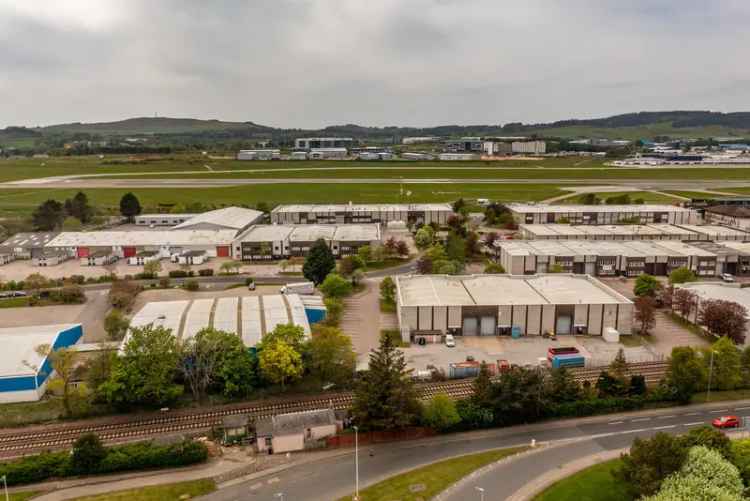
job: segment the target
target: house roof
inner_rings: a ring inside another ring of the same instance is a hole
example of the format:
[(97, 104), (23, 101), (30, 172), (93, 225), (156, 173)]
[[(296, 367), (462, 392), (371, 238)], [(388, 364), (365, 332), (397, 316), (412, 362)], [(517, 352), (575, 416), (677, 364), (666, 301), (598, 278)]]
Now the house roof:
[(307, 428), (336, 424), (335, 412), (331, 409), (319, 409), (321, 410), (306, 411), (277, 415), (270, 418), (263, 419), (256, 421), (256, 433), (260, 436), (280, 436), (294, 434), (302, 432)]

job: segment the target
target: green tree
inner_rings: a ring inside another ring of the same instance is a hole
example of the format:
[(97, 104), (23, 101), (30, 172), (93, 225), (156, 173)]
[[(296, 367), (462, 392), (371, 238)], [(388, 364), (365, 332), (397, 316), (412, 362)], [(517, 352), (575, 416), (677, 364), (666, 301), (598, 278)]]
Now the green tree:
[(329, 326), (338, 326), (340, 322), (343, 312), (344, 307), (342, 299), (329, 297), (324, 299), (324, 304), (326, 307), (326, 312), (325, 316), (324, 323)]
[(681, 439), (686, 449), (689, 449), (696, 446), (704, 446), (716, 451), (722, 455), (726, 459), (733, 459), (733, 455), (731, 441), (726, 434), (708, 425), (703, 425), (698, 427), (690, 429), (687, 434), (683, 435)]
[(68, 214), (78, 220), (83, 224), (89, 223), (92, 219), (94, 214), (94, 209), (89, 204), (88, 198), (84, 193), (79, 191), (73, 198), (72, 200), (66, 200), (66, 209)]
[(679, 284), (696, 281), (697, 279), (696, 275), (688, 268), (683, 266), (675, 269), (669, 274), (669, 283), (672, 285)]
[(290, 346), (300, 353), (304, 352), (305, 337), (303, 328), (301, 326), (290, 323), (288, 324), (279, 324), (271, 332), (264, 335), (261, 341), (258, 345), (258, 352), (280, 340)]
[(352, 283), (335, 273), (330, 273), (323, 281), (319, 288), (325, 297), (329, 297), (342, 298), (352, 293)]
[(647, 274), (640, 274), (636, 280), (634, 288), (634, 294), (639, 297), (644, 296), (648, 296), (655, 297), (657, 293), (661, 288), (661, 285), (657, 279), (651, 275)]
[(143, 266), (143, 272), (153, 277), (157, 277), (162, 270), (162, 266), (160, 260), (156, 259), (149, 261), (145, 262)]
[(415, 237), (415, 245), (420, 249), (425, 249), (431, 246), (434, 242), (434, 232), (430, 226), (423, 226), (416, 232)]
[(711, 378), (712, 389), (723, 390), (732, 390), (738, 388), (742, 384), (741, 363), (741, 354), (730, 339), (726, 337), (722, 337), (713, 344), (710, 349), (704, 353), (704, 363), (710, 365), (710, 352), (713, 351), (714, 357), (712, 374)]
[(473, 393), (470, 399), (477, 405), (484, 408), (489, 408), (492, 403), (492, 385), (490, 372), (486, 363), (483, 360), (480, 364), (480, 369), (478, 374), (472, 384)]
[(311, 247), (303, 266), (303, 274), (306, 279), (311, 281), (316, 285), (321, 284), (330, 273), (334, 271), (336, 266), (335, 259), (329, 247), (323, 239), (318, 239)]
[(653, 297), (647, 295), (637, 297), (634, 302), (635, 308), (635, 319), (639, 326), (639, 331), (641, 335), (649, 335), (651, 330), (655, 326), (656, 320), (656, 304)]
[(413, 423), (418, 415), (420, 408), (414, 384), (407, 369), (403, 353), (395, 347), (390, 336), (381, 336), (379, 348), (370, 352), (369, 369), (360, 378), (355, 388), (352, 415), (356, 424), (366, 430), (386, 430), (401, 429)]
[(499, 380), (492, 385), (493, 390), (492, 401), (494, 417), (497, 425), (508, 425), (534, 421), (542, 417), (548, 408), (550, 403), (544, 391), (546, 384), (546, 372), (535, 369), (528, 369), (521, 367), (516, 367), (501, 373)]
[(343, 334), (341, 330), (335, 327), (319, 326), (314, 332), (309, 347), (310, 371), (323, 382), (343, 384), (351, 381), (355, 371), (356, 363), (356, 355), (352, 347), (351, 339)]
[(70, 460), (71, 467), (74, 472), (82, 475), (98, 473), (99, 466), (107, 455), (106, 449), (99, 438), (95, 433), (85, 433), (78, 438), (74, 443), (71, 451)]
[(64, 412), (65, 417), (71, 417), (86, 404), (86, 389), (81, 387), (74, 387), (73, 383), (76, 379), (78, 360), (78, 352), (69, 348), (58, 348), (54, 350), (47, 343), (36, 347), (35, 351), (42, 357), (46, 357), (54, 373), (54, 378), (49, 381), (48, 388), (54, 392), (57, 391), (61, 392)]
[(745, 330), (748, 318), (747, 311), (745, 307), (735, 302), (717, 299), (708, 299), (701, 301), (698, 316), (698, 322), (714, 335), (727, 337), (737, 344), (744, 344), (745, 336)]
[(118, 309), (114, 308), (108, 313), (104, 320), (104, 328), (110, 341), (121, 341), (125, 336), (129, 327), (130, 323), (129, 319)]
[(485, 266), (484, 271), (485, 274), (503, 274), (507, 272), (502, 265), (496, 262), (492, 261), (488, 261)]
[(551, 369), (545, 390), (550, 399), (556, 402), (573, 402), (581, 398), (582, 394), (581, 386), (574, 378), (571, 372), (564, 367)]
[(461, 421), (461, 419), (457, 411), (455, 401), (444, 394), (437, 394), (423, 406), (422, 415), (422, 420), (425, 425), (436, 430), (441, 431), (449, 430)]
[(60, 229), (65, 218), (65, 213), (63, 205), (55, 200), (49, 199), (38, 206), (32, 214), (32, 223), (36, 231), (52, 231)]
[(367, 263), (372, 261), (372, 248), (368, 245), (364, 245), (357, 250), (357, 255), (362, 262)]
[(685, 347), (676, 347), (672, 349), (671, 355), (666, 376), (667, 385), (672, 391), (678, 401), (685, 403), (689, 402), (694, 394), (705, 385), (706, 377), (706, 368), (698, 354), (692, 347), (687, 346)]
[(140, 203), (138, 199), (132, 192), (128, 192), (121, 197), (120, 204), (120, 212), (122, 216), (126, 218), (129, 222), (133, 222), (134, 218), (142, 212), (142, 208)]
[(259, 364), (260, 370), (264, 378), (275, 384), (280, 384), (283, 390), (286, 384), (301, 377), (303, 370), (302, 355), (291, 346), (283, 341), (279, 341), (267, 345), (265, 343), (262, 349), (259, 353)]
[(464, 262), (466, 258), (466, 240), (454, 232), (450, 232), (447, 239), (446, 246), (446, 254), (449, 260), (453, 261)]
[(47, 287), (49, 284), (49, 280), (43, 275), (39, 273), (33, 273), (24, 278), (24, 286), (25, 288), (33, 291), (34, 295), (38, 296), (43, 288)]
[(175, 383), (181, 356), (177, 342), (170, 329), (159, 326), (148, 325), (143, 327), (131, 328), (129, 338), (123, 347), (122, 354), (115, 359), (109, 378), (99, 389), (101, 393), (109, 403), (122, 407), (137, 405), (160, 407), (173, 401), (184, 392), (183, 386)]
[(379, 290), (380, 288), (380, 299), (385, 303), (390, 305), (395, 304), (395, 300), (396, 288), (395, 283), (391, 277), (387, 275), (380, 283)]
[(659, 490), (663, 480), (673, 473), (679, 470), (686, 456), (686, 449), (679, 438), (665, 433), (659, 432), (649, 439), (636, 438), (630, 448), (629, 453), (621, 454), (621, 465), (615, 473), (616, 477), (626, 482), (634, 498), (651, 495)]

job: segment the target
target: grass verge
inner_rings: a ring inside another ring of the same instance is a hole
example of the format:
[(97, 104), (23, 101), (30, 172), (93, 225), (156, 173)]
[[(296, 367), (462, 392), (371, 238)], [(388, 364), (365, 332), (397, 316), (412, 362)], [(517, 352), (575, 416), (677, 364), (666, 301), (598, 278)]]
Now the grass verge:
[(207, 494), (216, 490), (216, 486), (213, 480), (204, 479), (191, 481), (132, 489), (91, 496), (77, 498), (73, 501), (176, 501), (185, 499), (189, 499)]
[[(404, 501), (415, 501), (419, 499), (430, 499), (470, 473), (489, 464), (509, 456), (525, 451), (529, 447), (517, 447), (490, 451), (458, 457), (438, 462), (392, 477), (360, 491), (360, 500), (365, 501), (399, 500)], [(351, 501), (353, 497), (347, 496), (340, 501)]]
[(620, 465), (621, 461), (619, 458), (589, 467), (557, 482), (535, 497), (533, 501), (631, 501), (635, 498), (627, 492), (627, 484), (615, 478), (612, 472)]
[[(40, 492), (34, 491), (20, 491), (22, 492), (9, 493), (8, 501), (25, 501), (30, 499), (40, 494)], [(3, 495), (0, 499), (5, 499)]]
[(750, 399), (750, 389), (727, 390), (721, 391), (713, 390), (713, 388), (709, 399), (706, 398), (707, 396), (705, 392), (694, 394), (691, 399), (691, 404), (698, 404), (712, 402), (739, 400)]

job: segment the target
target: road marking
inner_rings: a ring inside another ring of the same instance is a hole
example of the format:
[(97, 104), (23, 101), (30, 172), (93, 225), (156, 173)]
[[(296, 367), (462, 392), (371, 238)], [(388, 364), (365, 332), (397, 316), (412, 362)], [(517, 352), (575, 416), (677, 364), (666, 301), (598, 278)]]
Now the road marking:
[(649, 417), (645, 418), (643, 418), (633, 419), (632, 422), (641, 422), (651, 420), (651, 418)]
[(713, 410), (709, 412), (711, 413), (721, 413), (728, 412), (728, 409), (721, 409), (719, 410)]
[(685, 416), (693, 416), (702, 414), (698, 412), (695, 412), (691, 413), (687, 413), (683, 415)]
[(686, 423), (682, 426), (694, 426), (704, 424), (706, 424), (702, 421), (697, 422)]
[(615, 422), (611, 422), (607, 423), (610, 425), (614, 425), (621, 424), (624, 422), (622, 421), (613, 421)]
[(750, 406), (747, 406), (743, 407), (736, 407), (735, 410), (745, 410), (750, 409)]
[(676, 417), (676, 415), (667, 415), (665, 416), (661, 416), (656, 419), (668, 419)]
[(655, 427), (651, 429), (653, 430), (658, 430), (674, 428), (678, 425), (668, 425), (667, 426)]

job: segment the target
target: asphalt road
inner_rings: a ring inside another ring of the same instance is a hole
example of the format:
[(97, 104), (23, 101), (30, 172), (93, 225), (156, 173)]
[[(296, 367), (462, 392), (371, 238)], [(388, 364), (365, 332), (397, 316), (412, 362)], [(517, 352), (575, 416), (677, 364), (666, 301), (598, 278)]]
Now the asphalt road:
[[(672, 408), (606, 416), (555, 421), (483, 431), (449, 435), (423, 440), (380, 445), (360, 448), (360, 483), (362, 487), (425, 464), (460, 455), (498, 448), (525, 445), (531, 441), (556, 443), (562, 441), (571, 442), (535, 455), (510, 462), (477, 479), (451, 495), (450, 499), (456, 501), (476, 498), (475, 486), (485, 487), (487, 494), (486, 499), (503, 500), (535, 477), (566, 462), (604, 450), (620, 449), (629, 445), (635, 437), (647, 437), (659, 431), (671, 433), (682, 433), (693, 427), (709, 423), (713, 418), (725, 414), (734, 414), (750, 417), (750, 400), (734, 402)], [(348, 453), (311, 463), (293, 466), (286, 470), (227, 487), (199, 499), (215, 501), (256, 500), (279, 500), (275, 495), (283, 492), (286, 500), (331, 501), (352, 493), (354, 488), (354, 454)]]

